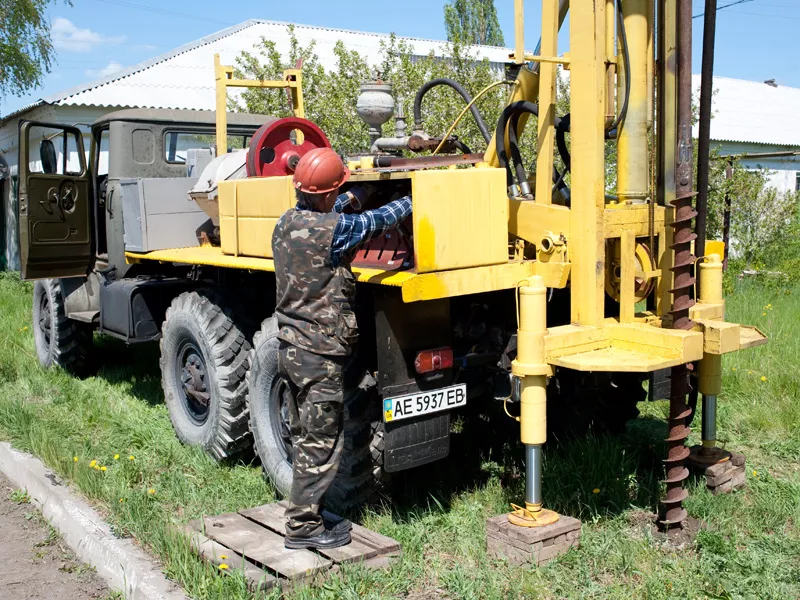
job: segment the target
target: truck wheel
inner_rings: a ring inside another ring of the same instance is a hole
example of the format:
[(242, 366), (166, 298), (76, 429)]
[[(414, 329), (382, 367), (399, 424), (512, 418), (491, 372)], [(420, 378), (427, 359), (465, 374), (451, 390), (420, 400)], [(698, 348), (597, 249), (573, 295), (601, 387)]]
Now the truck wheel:
[(93, 328), (88, 324), (75, 321), (66, 317), (65, 304), (59, 280), (47, 279), (36, 281), (34, 285), (32, 315), (35, 345), (39, 361), (43, 367), (48, 368), (56, 365), (77, 376), (84, 376), (90, 373), (92, 368)]
[[(255, 450), (261, 461), (265, 477), (271, 481), (282, 496), (287, 497), (290, 493), (292, 481), (291, 437), (288, 425), (289, 386), (278, 372), (278, 353), (277, 322), (273, 316), (263, 322), (260, 331), (255, 334), (248, 383), (248, 399)], [(344, 425), (345, 445), (338, 473), (326, 496), (326, 506), (333, 511), (347, 511), (372, 501), (383, 487), (383, 425), (380, 419), (380, 405), (374, 380), (366, 374), (359, 384), (345, 389), (344, 408)], [(346, 373), (345, 382), (349, 379)]]
[(162, 382), (166, 403), (173, 426), (179, 439), (185, 444), (201, 446), (214, 458), (221, 461), (236, 456), (249, 447), (252, 441), (247, 425), (249, 418), (246, 401), (246, 375), (249, 365), (250, 345), (245, 336), (227, 314), (203, 292), (192, 291), (180, 294), (167, 310), (160, 343)]

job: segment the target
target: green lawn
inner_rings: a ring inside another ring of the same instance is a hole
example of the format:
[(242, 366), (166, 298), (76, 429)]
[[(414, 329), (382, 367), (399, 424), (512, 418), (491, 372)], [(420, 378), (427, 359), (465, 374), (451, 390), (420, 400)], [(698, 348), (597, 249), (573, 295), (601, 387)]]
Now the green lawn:
[[(654, 511), (659, 496), (666, 402), (642, 404), (642, 414), (620, 438), (586, 438), (546, 449), (544, 495), (548, 507), (583, 519), (582, 547), (543, 568), (517, 569), (486, 557), (483, 525), (487, 517), (506, 511), (509, 502), (522, 500), (521, 455), (512, 436), (501, 438), (504, 427), (480, 427), (481, 444), (467, 421), (454, 437), (450, 458), (397, 481), (393, 502), (364, 515), (364, 524), (402, 542), (404, 557), (388, 572), (368, 572), (352, 567), (323, 583), (294, 593), (297, 598), (382, 598), (412, 595), (416, 598), (800, 598), (800, 289), (790, 294), (764, 291), (752, 283), (729, 298), (729, 319), (757, 325), (771, 337), (770, 345), (725, 358), (724, 394), (720, 398), (718, 436), (748, 457), (748, 485), (745, 491), (713, 498), (700, 483), (693, 483), (687, 509), (707, 524), (691, 546), (677, 549), (655, 539), (641, 511)], [(36, 360), (30, 322), (31, 286), (0, 272), (0, 437), (36, 454), (100, 506), (119, 534), (133, 536), (163, 562), (164, 571), (195, 597), (230, 600), (250, 598), (242, 579), (220, 574), (197, 559), (170, 533), (171, 526), (197, 517), (272, 501), (276, 497), (256, 465), (219, 466), (196, 449), (184, 447), (174, 437), (161, 397), (157, 346), (128, 348), (112, 340), (100, 340), (104, 366), (96, 377), (80, 381), (58, 371), (42, 371)]]

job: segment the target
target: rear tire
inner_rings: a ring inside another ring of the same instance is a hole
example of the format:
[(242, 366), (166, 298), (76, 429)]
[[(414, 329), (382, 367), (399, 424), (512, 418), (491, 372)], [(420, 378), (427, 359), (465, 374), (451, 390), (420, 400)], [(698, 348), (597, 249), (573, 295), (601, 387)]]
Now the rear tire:
[[(325, 498), (326, 508), (343, 512), (355, 509), (375, 499), (384, 484), (383, 461), (383, 428), (375, 380), (365, 373), (357, 383), (348, 381), (355, 368), (349, 368), (345, 375), (344, 412), (344, 450), (337, 475)], [(278, 373), (278, 330), (275, 316), (263, 321), (260, 331), (255, 334), (250, 369), (248, 376), (248, 401), (255, 451), (260, 458), (265, 477), (271, 481), (280, 495), (289, 497), (292, 481), (291, 446), (286, 409), (288, 387)]]
[(167, 310), (160, 343), (161, 356), (160, 362), (165, 400), (173, 426), (179, 439), (187, 445), (201, 446), (214, 458), (219, 461), (235, 457), (250, 447), (252, 441), (248, 427), (249, 416), (246, 401), (246, 374), (249, 367), (250, 344), (229, 315), (204, 292), (193, 291), (180, 294)]
[(46, 368), (57, 366), (76, 376), (86, 376), (93, 370), (93, 329), (91, 325), (72, 320), (67, 317), (61, 286), (58, 280), (46, 279), (36, 281), (34, 285), (32, 314), (35, 345), (40, 364)]

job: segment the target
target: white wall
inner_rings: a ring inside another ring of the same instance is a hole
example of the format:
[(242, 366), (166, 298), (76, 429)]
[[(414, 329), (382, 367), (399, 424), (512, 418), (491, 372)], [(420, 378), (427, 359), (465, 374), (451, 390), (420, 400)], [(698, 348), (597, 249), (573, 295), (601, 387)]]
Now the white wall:
[[(793, 157), (757, 158), (742, 159), (741, 164), (746, 167), (755, 169), (760, 168), (768, 169), (770, 172), (768, 176), (769, 185), (781, 191), (796, 191), (796, 176), (800, 171), (800, 156)], [(717, 142), (711, 141), (712, 148), (718, 147), (721, 154), (766, 153), (793, 151), (800, 151), (800, 146), (781, 146), (733, 142)]]

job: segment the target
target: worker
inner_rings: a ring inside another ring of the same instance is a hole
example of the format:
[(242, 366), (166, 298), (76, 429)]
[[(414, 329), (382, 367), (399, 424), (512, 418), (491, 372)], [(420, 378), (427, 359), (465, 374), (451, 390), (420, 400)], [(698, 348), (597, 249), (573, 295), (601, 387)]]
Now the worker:
[(397, 226), (412, 213), (411, 197), (401, 198), (376, 209), (359, 212), (370, 195), (364, 187), (356, 186), (339, 195), (338, 190), (349, 178), (350, 172), (336, 152), (326, 147), (309, 151), (298, 161), (293, 178), (297, 201), (296, 207), (283, 214), (276, 225), (272, 239), (277, 289), (276, 313), (279, 342), (278, 370), (290, 386), (289, 418), (293, 444), (293, 478), (286, 518), (285, 547), (291, 549), (312, 548), (327, 549), (349, 544), (352, 525), (346, 520), (326, 524), (321, 515), (325, 495), (337, 473), (343, 448), (343, 371), (357, 341), (358, 331), (354, 310), (355, 280), (350, 265), (356, 249), (371, 238)]

